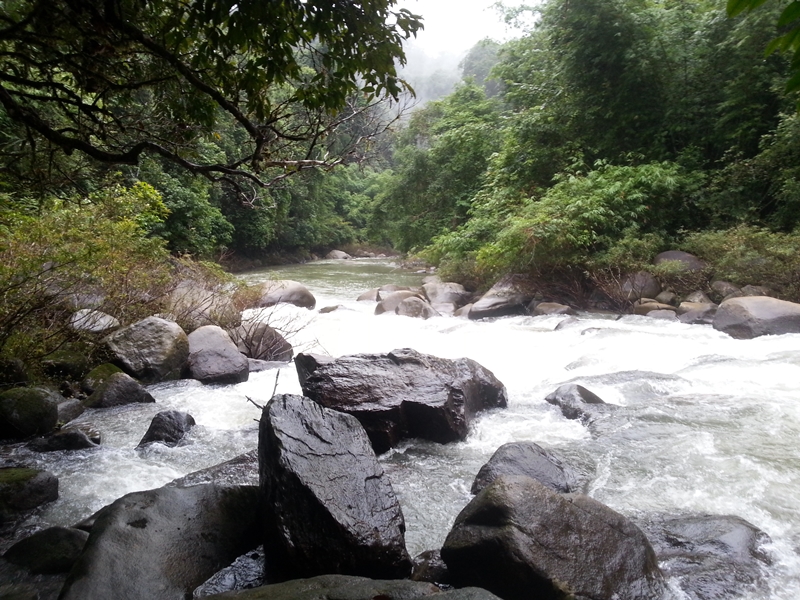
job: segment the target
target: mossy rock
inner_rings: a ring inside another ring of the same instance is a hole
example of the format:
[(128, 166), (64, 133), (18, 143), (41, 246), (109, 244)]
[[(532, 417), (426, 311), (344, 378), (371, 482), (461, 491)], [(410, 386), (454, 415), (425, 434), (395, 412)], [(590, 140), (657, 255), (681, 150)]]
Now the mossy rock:
[(28, 385), (29, 377), (22, 359), (11, 359), (0, 359), (0, 391), (11, 388)]
[(35, 469), (23, 467), (0, 468), (0, 523), (4, 522), (12, 513), (32, 509), (40, 505), (58, 499), (58, 480), (52, 473)]
[(73, 349), (63, 349), (55, 352), (42, 361), (42, 366), (44, 371), (47, 376), (55, 379), (66, 379), (76, 381), (80, 381), (89, 371), (91, 367), (89, 360), (85, 352)]
[(109, 363), (103, 363), (90, 371), (83, 380), (81, 384), (81, 388), (85, 393), (90, 395), (96, 391), (99, 387), (110, 379), (112, 375), (124, 372), (120, 368), (113, 364)]
[(14, 388), (0, 394), (0, 439), (21, 439), (34, 435), (42, 435), (54, 430), (58, 420), (58, 402), (64, 399), (58, 394), (43, 387), (31, 387), (29, 388)]

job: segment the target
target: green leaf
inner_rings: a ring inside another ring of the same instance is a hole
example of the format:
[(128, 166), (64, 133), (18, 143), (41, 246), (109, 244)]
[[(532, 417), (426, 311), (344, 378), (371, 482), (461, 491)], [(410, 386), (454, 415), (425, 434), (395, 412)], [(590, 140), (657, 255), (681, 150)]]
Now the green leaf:
[(800, 1), (795, 0), (784, 9), (778, 21), (778, 27), (782, 27), (791, 24), (800, 17)]

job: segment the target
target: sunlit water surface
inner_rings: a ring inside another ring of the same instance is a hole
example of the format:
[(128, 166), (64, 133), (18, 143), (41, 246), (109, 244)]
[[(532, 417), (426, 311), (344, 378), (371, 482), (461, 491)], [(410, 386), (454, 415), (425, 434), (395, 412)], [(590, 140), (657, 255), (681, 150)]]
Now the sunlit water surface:
[[(480, 416), (465, 442), (445, 446), (411, 440), (380, 457), (399, 496), (407, 524), (407, 545), (411, 554), (440, 547), (456, 515), (471, 498), (469, 488), (479, 468), (501, 444), (514, 441), (532, 441), (556, 450), (584, 476), (585, 492), (631, 518), (656, 513), (681, 514), (691, 512), (740, 515), (772, 536), (768, 549), (773, 559), (766, 590), (746, 593), (744, 598), (797, 600), (800, 590), (800, 335), (767, 336), (753, 340), (735, 340), (708, 327), (627, 316), (619, 320), (587, 316), (554, 330), (566, 317), (515, 317), (478, 322), (449, 317), (420, 320), (390, 314), (373, 316), (375, 302), (355, 302), (359, 293), (386, 283), (418, 285), (424, 276), (397, 269), (389, 260), (328, 261), (249, 273), (242, 277), (252, 283), (272, 278), (301, 280), (317, 296), (317, 308), (340, 306), (328, 314), (282, 306), (268, 315), (273, 323), (289, 320), (298, 332), (291, 341), (298, 350), (334, 355), (387, 351), (404, 347), (447, 358), (470, 357), (491, 370), (507, 386), (509, 407)], [(188, 380), (150, 386), (157, 403), (88, 411), (80, 420), (93, 422), (104, 435), (101, 449), (37, 455), (18, 448), (16, 456), (50, 470), (59, 476), (61, 497), (40, 517), (45, 524), (71, 525), (127, 492), (157, 487), (189, 472), (222, 462), (256, 447), (258, 410), (247, 398), (264, 405), (277, 387), (278, 393), (301, 393), (293, 365), (282, 369), (252, 374), (248, 382), (230, 386), (205, 386)], [(544, 397), (564, 382), (579, 382), (621, 409), (591, 431), (544, 401)], [(197, 422), (186, 443), (173, 449), (154, 444), (144, 451), (134, 449), (156, 411), (176, 409), (191, 413)]]

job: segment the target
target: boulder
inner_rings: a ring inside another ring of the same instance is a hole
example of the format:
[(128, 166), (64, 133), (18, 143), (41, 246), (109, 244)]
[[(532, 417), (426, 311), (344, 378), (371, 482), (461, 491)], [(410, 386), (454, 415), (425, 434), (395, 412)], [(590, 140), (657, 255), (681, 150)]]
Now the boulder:
[(349, 254), (343, 251), (339, 250), (332, 250), (324, 257), (327, 259), (346, 260), (354, 258)]
[(27, 444), (28, 449), (38, 452), (46, 452), (95, 448), (98, 444), (91, 440), (85, 431), (76, 427), (65, 427), (54, 433), (45, 437), (36, 438)]
[(769, 536), (745, 520), (735, 516), (719, 515), (700, 515), (670, 516), (656, 515), (639, 524), (650, 541), (666, 575), (675, 581), (688, 598), (695, 600), (723, 600), (740, 597), (747, 591), (758, 590), (764, 583), (764, 567), (771, 564), (770, 558), (761, 547), (770, 542)]
[(481, 467), (472, 485), (471, 492), (476, 495), (501, 475), (523, 475), (536, 480), (547, 487), (558, 493), (569, 493), (577, 490), (577, 478), (574, 472), (564, 465), (557, 455), (532, 442), (514, 442), (503, 445), (495, 452), (487, 463)]
[(660, 253), (654, 258), (654, 264), (659, 265), (666, 262), (674, 262), (680, 265), (681, 270), (692, 272), (701, 271), (707, 267), (706, 263), (695, 256), (686, 252), (674, 250)]
[(653, 275), (645, 271), (641, 271), (627, 277), (622, 284), (621, 289), (623, 297), (629, 300), (635, 300), (643, 298), (654, 298), (662, 291), (661, 285)]
[(8, 562), (22, 567), (34, 574), (42, 574), (65, 573), (69, 571), (77, 560), (83, 549), (89, 534), (83, 530), (61, 527), (52, 527), (37, 532), (32, 535), (21, 540), (9, 548), (3, 556)]
[(646, 316), (650, 318), (665, 320), (678, 321), (678, 318), (674, 309), (656, 309), (648, 312)]
[(386, 313), (394, 313), (399, 305), (405, 300), (409, 298), (415, 298), (422, 299), (418, 293), (408, 290), (400, 290), (388, 294), (380, 299), (373, 314), (378, 315)]
[(207, 597), (208, 600), (234, 599), (239, 600), (499, 600), (496, 596), (485, 590), (473, 588), (443, 591), (431, 583), (403, 580), (376, 580), (359, 577), (332, 574), (291, 581)]
[(75, 398), (70, 399), (65, 399), (58, 404), (58, 423), (68, 423), (82, 414), (86, 408), (82, 401)]
[(421, 296), (422, 296), (422, 291), (418, 288), (414, 289), (408, 286), (403, 286), (395, 284), (384, 284), (378, 288), (377, 293), (377, 300), (379, 301), (384, 299), (395, 292), (402, 291), (411, 291)]
[(185, 327), (185, 331), (190, 332), (200, 327), (208, 325), (219, 325), (227, 328), (237, 326), (241, 319), (241, 312), (235, 303), (233, 296), (233, 289), (208, 281), (189, 279), (180, 280), (166, 299), (166, 311)]
[(414, 557), (413, 562), (412, 573), (410, 577), (413, 581), (421, 581), (440, 584), (438, 585), (450, 585), (449, 575), (447, 571), (447, 567), (442, 558), (439, 550), (425, 551)]
[(63, 378), (74, 381), (79, 381), (90, 371), (90, 363), (85, 351), (68, 348), (62, 348), (44, 358), (41, 363), (44, 371), (47, 376), (53, 379)]
[(209, 483), (213, 483), (224, 486), (245, 485), (253, 485), (257, 486), (259, 482), (258, 451), (256, 449), (214, 466), (190, 473), (167, 484), (169, 486), (186, 487)]
[(279, 303), (288, 303), (302, 308), (313, 309), (316, 304), (316, 300), (312, 293), (303, 285), (298, 282), (290, 280), (274, 280), (266, 282), (262, 285), (260, 298), (255, 307), (267, 307), (275, 305)]
[(548, 403), (559, 406), (563, 415), (568, 419), (579, 419), (586, 425), (599, 416), (608, 411), (610, 406), (594, 393), (579, 384), (564, 384), (545, 398)]
[(264, 584), (265, 557), (263, 546), (259, 547), (239, 557), (230, 565), (219, 571), (193, 591), (192, 598), (201, 598), (215, 594), (259, 587)]
[(477, 301), (473, 305), (468, 315), (471, 320), (512, 315), (527, 314), (527, 307), (533, 298), (533, 293), (527, 290), (523, 279), (518, 276), (510, 275), (500, 280)]
[(157, 413), (153, 418), (146, 432), (137, 447), (142, 447), (151, 443), (159, 442), (169, 447), (174, 447), (178, 444), (195, 424), (195, 420), (190, 414), (174, 410), (168, 410)]
[(292, 345), (276, 330), (268, 324), (261, 321), (246, 321), (231, 332), (231, 337), (236, 344), (239, 351), (249, 358), (270, 361), (290, 361), (293, 357), (294, 353)]
[(730, 299), (723, 301), (718, 308), (713, 321), (714, 328), (738, 339), (749, 339), (764, 335), (779, 335), (787, 333), (800, 333), (800, 304), (795, 303), (764, 296), (753, 296)]
[(378, 296), (379, 292), (379, 288), (374, 288), (365, 292), (364, 292), (357, 297), (357, 301), (377, 301), (379, 300)]
[(426, 283), (422, 287), (425, 295), (431, 304), (444, 303), (450, 303), (454, 304), (458, 307), (464, 305), (471, 297), (471, 293), (466, 290), (461, 284), (450, 282), (442, 282), (437, 279)]
[(681, 313), (681, 307), (686, 303), (682, 303), (679, 307), (678, 318), (681, 322), (689, 324), (699, 324), (712, 325), (717, 309), (717, 304), (702, 305), (698, 305), (698, 307)]
[(455, 585), (483, 587), (506, 600), (555, 600), (570, 597), (595, 600), (651, 600), (662, 597), (666, 587), (653, 550), (643, 533), (626, 518), (590, 497), (579, 494), (560, 495), (530, 477), (502, 475), (477, 495), (458, 516), (440, 552)]
[(678, 304), (677, 300), (677, 296), (674, 292), (668, 291), (661, 291), (654, 299), (655, 301), (661, 304), (675, 305)]
[(711, 283), (711, 289), (716, 299), (721, 300), (729, 296), (734, 297), (738, 294), (742, 294), (739, 287), (729, 282), (718, 280)]
[(107, 408), (134, 403), (150, 403), (155, 402), (155, 398), (137, 381), (125, 373), (114, 373), (103, 383), (84, 401), (85, 406), (92, 408)]
[(454, 311), (453, 316), (457, 317), (461, 317), (468, 318), (474, 304), (470, 303)]
[(70, 573), (60, 596), (61, 600), (138, 599), (164, 600), (190, 597), (193, 590), (240, 555), (257, 546), (261, 524), (258, 519), (260, 501), (259, 488), (246, 486), (227, 488), (211, 485), (201, 485), (187, 488), (167, 487), (128, 494), (103, 509), (97, 514), (84, 550)]
[(188, 337), (182, 328), (174, 322), (157, 317), (149, 317), (115, 332), (104, 338), (105, 345), (113, 358), (113, 362), (122, 368), (125, 372), (146, 384), (181, 378), (180, 377), (188, 359), (189, 349)]
[(532, 310), (530, 310), (531, 314), (535, 316), (552, 315), (577, 315), (576, 311), (569, 306), (553, 302), (539, 302), (534, 305), (531, 303)]
[(58, 499), (58, 479), (51, 472), (22, 467), (6, 467), (0, 469), (0, 524), (4, 521), (10, 513), (33, 509), (45, 503)]
[(221, 383), (232, 384), (247, 381), (249, 377), (249, 368), (247, 357), (241, 353), (227, 332), (217, 325), (206, 325), (195, 330), (188, 336), (189, 346), (189, 354), (186, 371), (189, 377), (207, 384)]
[(441, 443), (466, 439), (471, 419), (480, 411), (507, 406), (506, 388), (492, 373), (473, 360), (464, 358), (450, 360), (422, 354), (410, 349), (399, 349), (386, 354), (359, 354), (334, 359), (303, 354), (297, 356), (295, 362), (304, 394), (324, 406), (355, 415), (366, 430), (376, 452), (383, 453), (404, 438), (421, 438)]
[(90, 371), (86, 376), (81, 383), (81, 389), (87, 394), (91, 394), (102, 384), (107, 381), (110, 377), (116, 373), (123, 373), (123, 371), (117, 366), (110, 363), (103, 363)]
[(740, 290), (743, 296), (747, 297), (754, 296), (772, 296), (773, 294), (769, 288), (765, 286), (749, 285), (745, 285)]
[(29, 379), (25, 365), (21, 359), (0, 359), (0, 391), (14, 387), (27, 386)]
[(34, 435), (39, 435), (48, 433), (56, 428), (58, 417), (58, 403), (64, 398), (59, 394), (43, 387), (27, 387), (23, 388), (12, 388), (0, 394), (0, 439), (21, 439)]
[(666, 304), (661, 304), (654, 301), (650, 302), (644, 302), (635, 306), (634, 307), (634, 313), (638, 315), (647, 315), (654, 311), (659, 311), (663, 310), (672, 312), (674, 314), (676, 310), (676, 307)]
[(402, 301), (395, 309), (395, 313), (399, 315), (415, 318), (420, 318), (424, 320), (433, 317), (441, 316), (439, 312), (435, 309), (426, 301), (416, 296), (412, 296)]
[(121, 324), (118, 319), (101, 311), (89, 309), (81, 309), (71, 315), (69, 325), (73, 330), (86, 333), (97, 334), (103, 334), (119, 328)]
[(690, 303), (711, 304), (712, 302), (708, 296), (703, 292), (698, 290), (688, 295), (684, 300), (685, 302)]
[(677, 313), (679, 316), (689, 312), (703, 311), (716, 310), (717, 305), (712, 303), (683, 301), (677, 308)]
[(457, 309), (457, 305), (450, 303), (434, 303), (436, 304), (431, 304), (432, 308), (440, 315), (445, 316), (453, 316)]
[(275, 395), (263, 410), (259, 430), (259, 471), (267, 522), (264, 546), (268, 559), (266, 566), (267, 581), (274, 582), (329, 573), (335, 573), (383, 578), (402, 578), (410, 575), (411, 563), (404, 542), (405, 523), (400, 507), (389, 480), (374, 453), (364, 430), (353, 416), (325, 408), (308, 398), (292, 395)]

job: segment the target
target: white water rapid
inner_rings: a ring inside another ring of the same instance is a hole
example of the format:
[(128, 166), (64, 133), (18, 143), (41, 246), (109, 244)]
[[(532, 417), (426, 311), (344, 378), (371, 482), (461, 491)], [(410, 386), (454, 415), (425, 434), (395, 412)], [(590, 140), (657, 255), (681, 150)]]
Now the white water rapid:
[[(385, 260), (330, 261), (247, 274), (249, 282), (281, 277), (303, 282), (317, 298), (317, 308), (340, 304), (340, 308), (327, 314), (282, 306), (271, 319), (293, 318), (307, 324), (291, 341), (298, 350), (338, 355), (408, 348), (446, 358), (471, 357), (492, 371), (507, 386), (509, 408), (480, 416), (466, 441), (445, 446), (411, 441), (380, 457), (391, 477), (406, 517), (408, 550), (412, 555), (441, 545), (456, 515), (471, 498), (469, 488), (478, 469), (502, 443), (529, 440), (557, 451), (586, 477), (586, 493), (626, 515), (703, 513), (741, 516), (769, 534), (773, 542), (766, 548), (772, 559), (766, 590), (745, 593), (745, 599), (797, 600), (800, 590), (800, 335), (771, 336), (737, 341), (708, 327), (629, 316), (617, 320), (586, 316), (555, 332), (563, 317), (511, 317), (481, 323), (446, 316), (425, 321), (390, 314), (373, 316), (374, 303), (354, 301), (361, 292), (386, 283), (419, 284), (423, 276), (400, 272)], [(261, 404), (268, 402), (275, 385), (276, 370), (252, 374), (248, 382), (233, 386), (205, 386), (184, 380), (150, 387), (158, 403), (89, 411), (80, 420), (93, 422), (104, 435), (101, 449), (40, 455), (18, 448), (14, 457), (50, 470), (60, 478), (61, 496), (36, 523), (71, 525), (127, 492), (160, 486), (186, 473), (219, 463), (256, 447), (258, 410), (245, 396)], [(567, 418), (543, 399), (564, 382), (580, 383), (620, 409), (595, 432)], [(191, 413), (198, 423), (185, 444), (172, 449), (155, 444), (143, 452), (134, 450), (154, 414), (170, 407)], [(301, 393), (293, 364), (281, 370), (276, 389), (281, 393)]]

